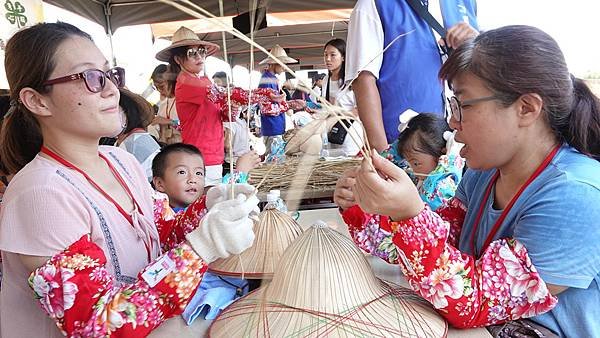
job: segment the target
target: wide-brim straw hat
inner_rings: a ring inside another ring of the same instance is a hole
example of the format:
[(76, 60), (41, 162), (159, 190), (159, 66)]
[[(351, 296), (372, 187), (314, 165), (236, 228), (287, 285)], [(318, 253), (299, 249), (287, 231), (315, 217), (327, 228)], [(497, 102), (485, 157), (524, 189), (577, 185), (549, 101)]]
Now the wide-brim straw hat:
[(430, 304), (409, 289), (391, 286), (376, 278), (364, 256), (350, 239), (321, 223), (308, 228), (285, 252), (280, 261), (271, 282), (233, 303), (218, 316), (209, 329), (209, 336), (214, 337), (446, 337), (448, 324), (433, 308)]
[[(285, 64), (296, 63), (299, 61), (288, 56), (284, 49), (280, 45), (276, 44), (270, 51), (270, 53), (274, 56), (281, 62)], [(277, 61), (270, 57), (268, 57), (259, 62), (260, 65), (267, 64), (277, 64)]]
[(259, 220), (254, 225), (253, 230), (255, 234), (254, 244), (239, 255), (233, 255), (224, 259), (219, 259), (213, 262), (209, 266), (209, 271), (215, 274), (234, 277), (243, 277), (247, 279), (270, 279), (283, 253), (292, 242), (302, 233), (302, 229), (297, 222), (287, 214), (273, 208), (263, 210), (259, 216)]
[(201, 40), (191, 29), (182, 26), (173, 34), (172, 41), (171, 45), (158, 52), (155, 57), (161, 61), (168, 62), (172, 54), (172, 49), (179, 47), (186, 46), (195, 46), (200, 45), (205, 47), (207, 51), (207, 57), (212, 55), (216, 53), (220, 48), (218, 45), (210, 42)]

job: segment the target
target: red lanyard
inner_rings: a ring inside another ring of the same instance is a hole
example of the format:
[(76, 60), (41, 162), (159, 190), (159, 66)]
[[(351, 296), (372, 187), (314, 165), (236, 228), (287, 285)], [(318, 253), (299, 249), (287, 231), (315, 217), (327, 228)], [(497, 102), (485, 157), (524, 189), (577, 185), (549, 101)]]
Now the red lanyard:
[[(68, 168), (76, 171), (85, 177), (88, 182), (110, 202), (115, 206), (119, 213), (120, 213), (125, 217), (132, 227), (134, 227), (134, 221), (132, 215), (129, 214), (103, 189), (85, 172), (46, 147), (42, 145), (41, 152), (49, 156), (61, 164)], [(134, 212), (139, 211), (141, 215), (144, 215), (142, 211), (129, 188), (123, 179), (108, 159), (103, 154), (99, 153), (98, 154), (107, 164), (113, 174), (120, 184), (124, 189), (133, 202), (134, 206)], [(149, 261), (151, 261), (151, 239), (149, 243), (144, 241)]]
[[(560, 143), (549, 153), (543, 161), (525, 183), (523, 184), (504, 209), (500, 216), (495, 223), (487, 237), (481, 250), (482, 253), (490, 244), (511, 209), (523, 192), (543, 171), (550, 163), (560, 148)], [(492, 188), (495, 184), (499, 176), (499, 171), (496, 171), (487, 187), (483, 197), (476, 217), (474, 223), (474, 227), (471, 234), (471, 250), (474, 256), (478, 256), (475, 250), (475, 236), (484, 210), (491, 193)]]

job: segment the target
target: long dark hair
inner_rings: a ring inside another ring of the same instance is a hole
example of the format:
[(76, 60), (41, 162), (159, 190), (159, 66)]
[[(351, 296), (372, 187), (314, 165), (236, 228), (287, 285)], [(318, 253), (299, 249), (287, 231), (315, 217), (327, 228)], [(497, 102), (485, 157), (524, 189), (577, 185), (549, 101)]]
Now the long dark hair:
[(90, 36), (76, 27), (67, 23), (59, 22), (57, 23), (40, 23), (17, 32), (9, 39), (6, 45), (5, 68), (10, 90), (10, 108), (3, 120), (0, 135), (0, 161), (4, 172), (14, 174), (31, 161), (40, 150), (43, 140), (39, 124), (32, 112), (27, 109), (19, 100), (21, 89), (29, 87), (43, 94), (48, 93), (52, 87), (42, 85), (49, 77), (56, 65), (55, 54), (59, 46), (66, 40), (74, 36), (86, 38), (92, 41)]
[(508, 107), (523, 94), (535, 93), (541, 96), (546, 120), (558, 139), (566, 142), (582, 153), (600, 160), (600, 101), (583, 81), (570, 75), (563, 55), (556, 41), (544, 32), (535, 27), (516, 25), (503, 27), (485, 32), (473, 40), (465, 43), (455, 50), (442, 67), (439, 73), (440, 78), (451, 82), (458, 74), (469, 72), (483, 80), (488, 88), (496, 95), (501, 103)]
[[(324, 46), (324, 51), (327, 46), (331, 46), (337, 49), (340, 53), (343, 58), (340, 69), (340, 74), (341, 84), (345, 83), (345, 64), (346, 48), (346, 44), (345, 40), (339, 38), (335, 38), (327, 42)], [(329, 77), (331, 77), (331, 72), (328, 72)]]
[(171, 49), (171, 55), (169, 58), (169, 64), (168, 69), (166, 73), (171, 75), (165, 78), (168, 84), (168, 88), (170, 96), (173, 97), (175, 96), (175, 89), (176, 81), (177, 77), (181, 71), (181, 66), (176, 62), (175, 57), (177, 57), (185, 59), (187, 56), (187, 51), (189, 48), (189, 46), (182, 46)]

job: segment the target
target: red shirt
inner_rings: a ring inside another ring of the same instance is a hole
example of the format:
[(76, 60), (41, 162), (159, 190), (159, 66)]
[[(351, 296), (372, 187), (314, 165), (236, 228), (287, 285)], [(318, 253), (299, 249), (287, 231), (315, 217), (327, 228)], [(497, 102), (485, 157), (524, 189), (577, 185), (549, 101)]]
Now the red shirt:
[(204, 158), (205, 165), (219, 165), (223, 163), (224, 157), (224, 136), (221, 116), (218, 108), (212, 101), (208, 99), (207, 90), (213, 84), (207, 76), (197, 77), (183, 71), (178, 75), (175, 90), (176, 106), (182, 129), (181, 133), (183, 142), (196, 146), (201, 152)]

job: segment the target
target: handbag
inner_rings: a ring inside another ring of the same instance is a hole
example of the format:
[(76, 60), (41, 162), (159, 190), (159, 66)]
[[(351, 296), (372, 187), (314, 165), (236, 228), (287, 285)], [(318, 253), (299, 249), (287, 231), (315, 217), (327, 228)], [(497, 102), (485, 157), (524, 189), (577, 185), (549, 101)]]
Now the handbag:
[[(343, 119), (335, 123), (328, 133), (327, 136), (329, 142), (335, 144), (341, 145), (343, 144), (348, 132), (346, 129), (349, 128), (353, 124), (354, 120)], [(346, 127), (345, 129), (342, 125), (342, 122)]]

